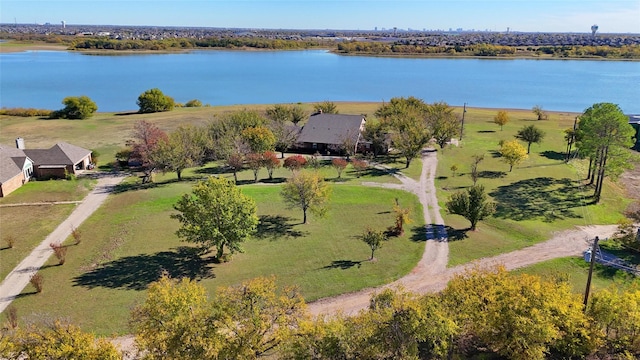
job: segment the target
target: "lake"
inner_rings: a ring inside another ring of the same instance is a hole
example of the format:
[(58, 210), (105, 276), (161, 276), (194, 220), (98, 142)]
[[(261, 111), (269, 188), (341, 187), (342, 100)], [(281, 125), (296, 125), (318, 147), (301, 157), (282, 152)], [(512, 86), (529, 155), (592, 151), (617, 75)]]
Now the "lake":
[(415, 96), (428, 102), (445, 101), (458, 107), (465, 103), (473, 107), (516, 108), (529, 109), (537, 104), (548, 110), (581, 112), (595, 102), (615, 102), (627, 113), (640, 113), (640, 62), (615, 61), (503, 59), (425, 59), (341, 56), (321, 50), (268, 52), (264, 51), (218, 51), (204, 50), (185, 53), (117, 55), (90, 55), (72, 52), (38, 51), (0, 54), (0, 106), (60, 109), (63, 97), (86, 95), (95, 101), (102, 112), (137, 110), (136, 99), (145, 90), (157, 87), (180, 103), (196, 98), (210, 105), (261, 104), (330, 101), (383, 101), (398, 96)]

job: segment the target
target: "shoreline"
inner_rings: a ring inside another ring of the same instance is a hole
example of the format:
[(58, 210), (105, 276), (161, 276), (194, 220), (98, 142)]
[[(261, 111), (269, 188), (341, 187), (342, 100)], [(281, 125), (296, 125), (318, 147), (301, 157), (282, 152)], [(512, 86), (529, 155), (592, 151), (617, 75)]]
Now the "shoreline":
[(66, 45), (52, 44), (27, 44), (8, 42), (0, 42), (0, 54), (5, 53), (15, 53), (31, 51), (63, 51), (89, 55), (101, 55), (110, 56), (144, 54), (174, 54), (187, 53), (193, 51), (247, 51), (251, 52), (274, 51), (293, 51), (324, 50), (335, 55), (340, 56), (376, 57), (387, 58), (426, 59), (475, 59), (498, 60), (568, 60), (591, 61), (607, 61), (638, 62), (640, 59), (611, 58), (595, 57), (562, 57), (525, 55), (519, 56), (476, 56), (462, 55), (434, 54), (385, 54), (363, 53), (341, 53), (335, 49), (327, 48), (287, 49), (272, 49), (250, 48), (246, 47), (240, 48), (209, 48), (203, 47), (154, 50), (127, 50), (93, 49), (86, 50), (70, 49)]

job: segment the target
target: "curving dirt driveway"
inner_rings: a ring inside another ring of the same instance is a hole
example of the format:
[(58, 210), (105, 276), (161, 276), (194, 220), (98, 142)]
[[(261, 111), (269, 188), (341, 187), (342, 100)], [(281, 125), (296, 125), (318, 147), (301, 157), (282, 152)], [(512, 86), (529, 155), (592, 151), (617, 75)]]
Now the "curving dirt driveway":
[(371, 183), (364, 183), (364, 185), (401, 189), (412, 192), (418, 196), (423, 207), (425, 222), (427, 226), (426, 233), (427, 239), (423, 256), (415, 268), (407, 275), (389, 284), (378, 287), (318, 300), (308, 304), (309, 311), (314, 315), (332, 315), (338, 313), (353, 315), (368, 306), (371, 295), (383, 289), (400, 287), (419, 294), (443, 290), (454, 275), (464, 272), (470, 268), (502, 265), (511, 270), (555, 258), (578, 255), (588, 248), (588, 241), (597, 236), (603, 238), (611, 236), (617, 230), (617, 225), (606, 225), (579, 227), (575, 230), (560, 231), (550, 240), (516, 251), (478, 260), (468, 264), (447, 268), (448, 256), (448, 248), (447, 237), (437, 200), (434, 180), (437, 164), (436, 152), (432, 150), (425, 150), (422, 154), (423, 169), (419, 182), (401, 175), (397, 177), (403, 185)]

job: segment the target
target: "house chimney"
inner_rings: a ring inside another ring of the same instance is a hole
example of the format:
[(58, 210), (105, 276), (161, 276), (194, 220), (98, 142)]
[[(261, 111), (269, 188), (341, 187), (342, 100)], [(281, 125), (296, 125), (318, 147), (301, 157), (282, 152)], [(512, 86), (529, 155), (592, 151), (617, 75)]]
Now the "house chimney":
[(18, 138), (16, 138), (15, 142), (18, 149), (24, 150), (25, 148), (24, 139), (20, 137)]

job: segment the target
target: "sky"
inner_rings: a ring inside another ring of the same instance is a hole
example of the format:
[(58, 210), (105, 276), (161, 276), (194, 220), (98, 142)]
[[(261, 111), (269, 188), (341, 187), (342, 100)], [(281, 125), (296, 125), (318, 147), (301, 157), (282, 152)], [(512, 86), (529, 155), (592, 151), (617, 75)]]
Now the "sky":
[(60, 24), (63, 19), (68, 24), (85, 25), (185, 26), (206, 27), (273, 29), (325, 29), (358, 30), (388, 29), (443, 30), (462, 28), (466, 30), (516, 31), (529, 32), (572, 32), (589, 33), (592, 25), (597, 24), (601, 33), (640, 33), (640, 0), (447, 0), (344, 0), (340, 1), (330, 0), (265, 1), (247, 0), (224, 1), (220, 0), (134, 0), (126, 1), (104, 0), (1, 0), (0, 5), (0, 23)]

